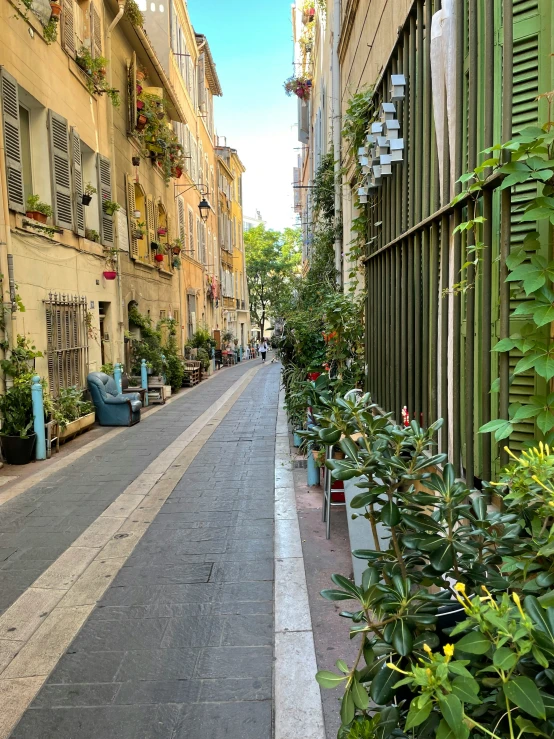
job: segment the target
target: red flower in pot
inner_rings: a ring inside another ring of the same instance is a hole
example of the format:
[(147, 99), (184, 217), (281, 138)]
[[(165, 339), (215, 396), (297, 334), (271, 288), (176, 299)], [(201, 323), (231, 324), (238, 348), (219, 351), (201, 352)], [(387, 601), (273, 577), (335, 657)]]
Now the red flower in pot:
[(141, 110), (144, 109), (145, 105), (144, 101), (138, 100), (137, 101), (137, 110)]
[(155, 261), (159, 262), (159, 263), (163, 262), (164, 256), (163, 254), (158, 253), (154, 255)]
[(117, 276), (117, 272), (112, 270), (106, 270), (102, 273), (105, 279), (110, 281), (115, 280)]
[(157, 230), (157, 235), (159, 236), (163, 236), (167, 234), (167, 228), (163, 227), (159, 227)]

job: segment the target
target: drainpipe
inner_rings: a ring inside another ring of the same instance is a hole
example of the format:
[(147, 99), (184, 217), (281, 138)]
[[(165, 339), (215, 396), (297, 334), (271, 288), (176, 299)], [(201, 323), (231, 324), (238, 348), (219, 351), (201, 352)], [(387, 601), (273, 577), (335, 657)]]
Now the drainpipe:
[(332, 34), (332, 56), (331, 60), (332, 84), (332, 121), (334, 160), (334, 215), (335, 237), (334, 247), (335, 251), (335, 264), (337, 284), (341, 286), (343, 282), (342, 265), (342, 233), (338, 230), (342, 221), (341, 214), (342, 207), (341, 168), (341, 81), (338, 49), (340, 36), (341, 22), (341, 0), (334, 0), (333, 5)]
[[(118, 247), (117, 260), (117, 288), (119, 333), (118, 340), (118, 354), (114, 359), (119, 362), (123, 363), (125, 358), (123, 334), (124, 330), (123, 301), (123, 297), (121, 271), (121, 255)], [(118, 0), (118, 11), (107, 30), (106, 49), (108, 64), (109, 86), (113, 87), (112, 42), (112, 32), (123, 16), (125, 9), (125, 1)], [(112, 190), (117, 181), (116, 172), (115, 139), (115, 132), (113, 112), (113, 106), (110, 101), (107, 105), (108, 107), (108, 129), (110, 133), (110, 152), (112, 176)], [(118, 245), (118, 228), (117, 215), (114, 214), (114, 243)]]

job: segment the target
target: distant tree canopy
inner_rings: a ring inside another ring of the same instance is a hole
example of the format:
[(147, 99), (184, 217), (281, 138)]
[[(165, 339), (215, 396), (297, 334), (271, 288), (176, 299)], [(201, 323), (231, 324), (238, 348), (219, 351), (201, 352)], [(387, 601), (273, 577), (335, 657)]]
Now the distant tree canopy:
[(263, 223), (244, 234), (246, 268), (250, 300), (250, 309), (252, 320), (259, 325), (261, 336), (263, 337), (268, 316), (275, 318), (282, 316), (286, 306), (290, 304), (299, 274), (302, 256), (301, 251), (301, 235), (299, 229), (287, 228), (280, 232), (265, 228)]

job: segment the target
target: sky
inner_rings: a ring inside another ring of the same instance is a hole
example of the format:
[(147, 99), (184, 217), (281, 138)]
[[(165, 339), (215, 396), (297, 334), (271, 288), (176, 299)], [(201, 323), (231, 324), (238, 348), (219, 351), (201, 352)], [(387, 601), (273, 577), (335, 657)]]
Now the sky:
[(206, 35), (215, 62), (223, 93), (223, 97), (214, 99), (215, 121), (218, 135), (226, 137), (227, 145), (236, 149), (246, 169), (243, 179), (243, 214), (252, 217), (258, 209), (268, 227), (278, 230), (294, 224), (292, 177), (298, 151), (296, 98), (287, 97), (283, 88), (283, 81), (292, 74), (292, 46), (291, 0), (188, 0), (189, 15), (196, 32)]

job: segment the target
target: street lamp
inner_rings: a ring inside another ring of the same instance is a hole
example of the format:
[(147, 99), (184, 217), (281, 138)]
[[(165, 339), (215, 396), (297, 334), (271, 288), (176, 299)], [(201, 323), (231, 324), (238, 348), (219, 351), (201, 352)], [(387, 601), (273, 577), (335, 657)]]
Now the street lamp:
[(206, 223), (210, 213), (211, 209), (210, 203), (203, 197), (198, 205), (199, 213), (200, 211), (200, 216), (203, 222)]

